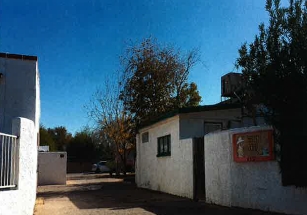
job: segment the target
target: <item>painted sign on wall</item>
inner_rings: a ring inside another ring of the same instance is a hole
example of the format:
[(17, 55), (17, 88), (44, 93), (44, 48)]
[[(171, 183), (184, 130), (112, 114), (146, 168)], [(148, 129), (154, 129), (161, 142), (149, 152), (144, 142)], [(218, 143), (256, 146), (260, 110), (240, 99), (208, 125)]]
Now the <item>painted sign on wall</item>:
[(233, 151), (234, 161), (239, 162), (265, 161), (269, 161), (274, 159), (273, 142), (273, 131), (271, 130), (261, 130), (263, 131), (259, 131), (242, 133), (233, 134), (233, 139), (232, 137), (233, 145)]

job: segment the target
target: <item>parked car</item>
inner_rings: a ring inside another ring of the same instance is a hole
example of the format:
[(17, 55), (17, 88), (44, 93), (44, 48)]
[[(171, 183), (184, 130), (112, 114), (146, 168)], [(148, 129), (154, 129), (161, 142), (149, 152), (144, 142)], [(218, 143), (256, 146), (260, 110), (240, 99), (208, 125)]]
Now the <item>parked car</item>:
[(111, 171), (107, 164), (107, 161), (101, 161), (96, 164), (93, 164), (92, 167), (92, 171), (97, 173), (101, 172), (102, 173), (111, 173)]
[[(116, 173), (116, 165), (115, 161), (110, 160), (108, 161), (101, 161), (96, 164), (93, 164), (92, 167), (92, 171), (98, 173), (109, 173), (111, 176), (114, 173)], [(128, 159), (127, 161), (126, 168), (126, 172), (134, 172), (134, 162)], [(120, 166), (117, 167), (119, 168), (119, 172), (123, 172), (123, 168)]]

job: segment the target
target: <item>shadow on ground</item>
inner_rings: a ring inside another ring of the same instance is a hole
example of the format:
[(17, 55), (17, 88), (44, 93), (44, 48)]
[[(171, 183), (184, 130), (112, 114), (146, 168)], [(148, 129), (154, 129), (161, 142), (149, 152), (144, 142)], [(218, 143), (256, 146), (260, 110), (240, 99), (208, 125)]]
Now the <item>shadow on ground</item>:
[[(123, 179), (115, 182), (109, 181), (110, 177), (105, 175), (90, 175), (71, 177), (70, 180), (83, 181), (82, 184), (76, 184), (64, 186), (55, 186), (48, 189), (39, 189), (38, 197), (42, 197), (47, 200), (51, 198), (66, 197), (79, 209), (107, 209), (115, 211), (137, 208), (141, 208), (156, 215), (177, 214), (181, 215), (186, 214), (217, 214), (215, 215), (226, 214), (230, 215), (233, 214), (239, 215), (250, 214), (254, 215), (267, 214), (277, 214), (275, 213), (269, 213), (260, 211), (235, 208), (230, 208), (211, 205), (200, 202), (195, 202), (188, 199), (153, 191), (137, 188), (133, 182), (134, 178), (133, 174), (129, 176), (113, 177), (113, 179)], [(101, 182), (97, 183), (91, 183), (91, 180), (101, 178)], [(103, 179), (108, 179), (108, 182), (104, 182)], [(89, 183), (84, 183), (85, 179)]]

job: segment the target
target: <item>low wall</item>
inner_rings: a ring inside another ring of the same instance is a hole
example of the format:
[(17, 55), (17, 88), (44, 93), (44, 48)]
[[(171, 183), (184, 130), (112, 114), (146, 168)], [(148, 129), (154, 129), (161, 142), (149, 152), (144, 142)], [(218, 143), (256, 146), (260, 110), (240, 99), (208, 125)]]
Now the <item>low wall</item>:
[(291, 187), (286, 187), (282, 186), (279, 167), (277, 161), (253, 162), (238, 163), (233, 161), (232, 134), (243, 132), (247, 132), (268, 129), (268, 127), (253, 127), (249, 128), (243, 128), (224, 131), (209, 134), (205, 136), (205, 167), (206, 189), (206, 202), (227, 206), (233, 206), (279, 212), (291, 214), (307, 214), (307, 206), (306, 202), (307, 196), (307, 189)]
[(20, 136), (18, 140), (20, 145), (19, 164), (19, 171), (18, 188), (15, 190), (0, 190), (0, 215), (33, 215), (36, 197), (37, 177), (37, 137), (33, 121), (23, 118), (15, 118), (12, 123), (12, 131), (13, 135)]
[(65, 185), (66, 183), (66, 177), (67, 157), (67, 153), (65, 152), (39, 152), (38, 157), (38, 185)]

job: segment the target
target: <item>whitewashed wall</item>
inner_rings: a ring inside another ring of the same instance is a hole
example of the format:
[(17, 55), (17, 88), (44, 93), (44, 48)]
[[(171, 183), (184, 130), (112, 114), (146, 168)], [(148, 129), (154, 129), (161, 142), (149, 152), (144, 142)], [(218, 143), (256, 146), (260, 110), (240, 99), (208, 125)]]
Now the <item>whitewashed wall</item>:
[(203, 137), (204, 135), (204, 122), (222, 122), (224, 128), (227, 128), (228, 121), (232, 121), (231, 125), (232, 127), (233, 128), (238, 127), (242, 127), (240, 122), (237, 121), (241, 120), (241, 110), (240, 108), (236, 108), (234, 109), (222, 110), (218, 110), (198, 112), (182, 114), (180, 114), (180, 137), (181, 139), (197, 137)]
[[(184, 197), (193, 198), (193, 168), (192, 145), (192, 139), (179, 140), (179, 116), (176, 116), (155, 124), (152, 126), (142, 129), (137, 137), (136, 176), (136, 182), (139, 187), (146, 188), (180, 196)], [(171, 156), (157, 157), (157, 138), (170, 134), (171, 136)], [(144, 132), (149, 132), (149, 142), (143, 143), (141, 141), (141, 134)]]
[(261, 162), (255, 162), (237, 163), (233, 161), (232, 134), (240, 132), (246, 132), (265, 129), (269, 127), (252, 127), (250, 128), (243, 128), (211, 133), (205, 136), (205, 167), (206, 189), (206, 202), (227, 206), (234, 206), (279, 212), (291, 214), (307, 214), (307, 189), (291, 187), (283, 187), (281, 183), (281, 177), (277, 161)]
[(34, 120), (36, 132), (39, 133), (40, 120), (41, 114), (41, 109), (40, 92), (40, 77), (39, 73), (38, 62), (36, 62), (36, 66), (35, 77), (36, 78), (35, 89), (35, 121)]
[(23, 118), (15, 118), (12, 123), (12, 127), (13, 135), (21, 136), (18, 141), (20, 145), (19, 164), (19, 174), (18, 187), (16, 190), (12, 190), (0, 191), (0, 215), (33, 215), (34, 208), (35, 204), (36, 195), (37, 175), (37, 137), (33, 121)]
[(6, 133), (11, 133), (12, 124), (12, 120), (17, 117), (23, 117), (31, 120), (35, 123), (35, 127), (37, 132), (39, 131), (40, 109), (40, 90), (39, 83), (38, 62), (35, 60), (24, 60), (20, 59), (4, 58), (0, 57), (0, 72), (4, 75), (0, 82), (0, 131)]
[(66, 184), (66, 180), (67, 158), (67, 153), (65, 152), (39, 152), (38, 155), (38, 185), (64, 185)]

